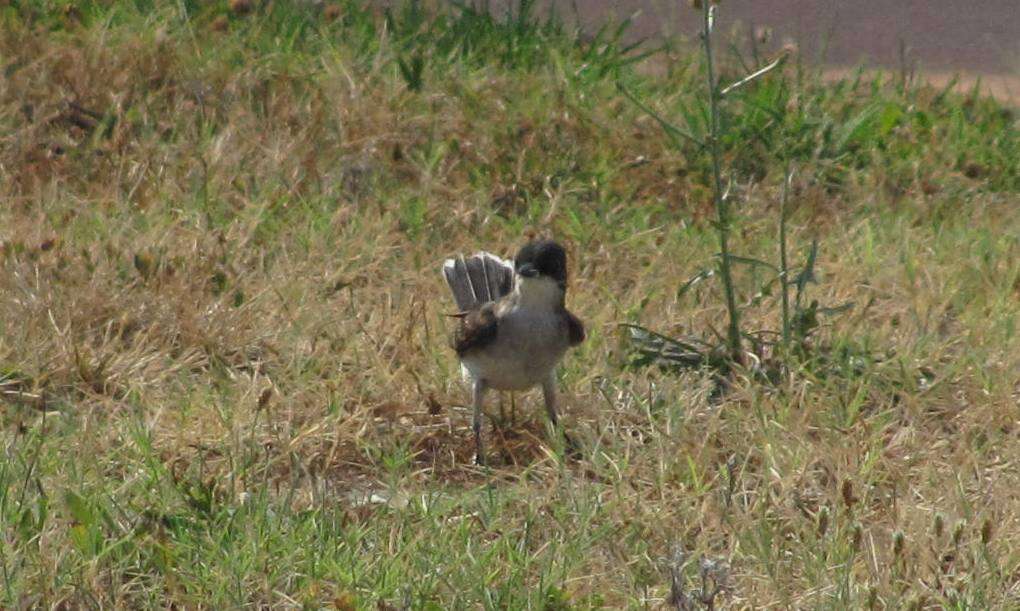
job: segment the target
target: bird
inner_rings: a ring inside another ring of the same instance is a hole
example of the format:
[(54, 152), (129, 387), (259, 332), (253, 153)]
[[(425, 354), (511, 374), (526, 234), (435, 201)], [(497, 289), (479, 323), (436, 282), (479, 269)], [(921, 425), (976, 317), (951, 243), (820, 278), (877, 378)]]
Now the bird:
[(586, 335), (583, 322), (567, 309), (565, 303), (568, 281), (566, 250), (552, 239), (533, 240), (521, 247), (511, 262), (483, 250), (468, 258), (461, 255), (443, 261), (443, 273), (459, 311), (452, 315), (460, 320), (450, 342), (459, 359), (463, 374), (471, 386), (476, 465), (485, 465), (485, 460), (481, 428), (484, 397), (487, 391), (524, 391), (541, 385), (546, 413), (554, 428), (558, 428), (556, 367), (568, 349), (582, 344)]

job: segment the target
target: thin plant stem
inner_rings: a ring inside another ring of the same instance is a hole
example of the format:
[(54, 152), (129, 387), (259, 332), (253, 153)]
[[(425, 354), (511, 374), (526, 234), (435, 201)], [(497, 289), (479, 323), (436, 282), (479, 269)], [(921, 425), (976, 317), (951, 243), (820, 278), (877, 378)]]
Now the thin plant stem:
[(702, 3), (703, 13), (703, 26), (702, 39), (704, 47), (709, 96), (710, 118), (709, 148), (711, 155), (713, 171), (714, 201), (717, 214), (720, 249), (720, 274), (724, 289), (729, 318), (727, 341), (732, 360), (738, 363), (743, 362), (739, 314), (731, 270), (731, 265), (728, 241), (731, 222), (727, 198), (722, 186), (721, 155), (720, 147), (721, 123), (719, 108), (719, 93), (716, 80), (711, 36), (713, 27), (714, 11), (711, 2), (707, 0)]
[(780, 270), (782, 321), (782, 328), (783, 348), (784, 352), (789, 349), (790, 335), (789, 292), (789, 273), (787, 253), (786, 225), (787, 217), (788, 193), (793, 174), (789, 168), (785, 175), (782, 190), (780, 204), (779, 232), (780, 260)]

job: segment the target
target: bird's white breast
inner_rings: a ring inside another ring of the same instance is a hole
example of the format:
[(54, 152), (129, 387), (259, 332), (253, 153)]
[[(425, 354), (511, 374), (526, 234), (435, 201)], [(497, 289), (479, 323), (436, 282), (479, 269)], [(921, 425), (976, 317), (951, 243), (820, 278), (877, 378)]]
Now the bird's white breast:
[(466, 354), (462, 359), (463, 368), (471, 378), (484, 380), (489, 387), (501, 390), (524, 390), (544, 382), (568, 348), (568, 332), (561, 314), (562, 290), (556, 284), (545, 279), (526, 279), (520, 286), (520, 293), (514, 306), (500, 317), (496, 339), (483, 349)]

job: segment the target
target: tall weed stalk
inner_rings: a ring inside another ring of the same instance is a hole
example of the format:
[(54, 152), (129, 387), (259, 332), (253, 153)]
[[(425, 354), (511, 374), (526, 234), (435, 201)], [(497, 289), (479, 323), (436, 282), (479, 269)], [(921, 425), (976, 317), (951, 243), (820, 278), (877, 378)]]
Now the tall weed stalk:
[[(736, 257), (731, 253), (729, 240), (733, 222), (728, 185), (724, 187), (722, 141), (727, 129), (723, 119), (722, 102), (728, 94), (757, 80), (784, 64), (785, 55), (724, 88), (720, 88), (716, 71), (716, 65), (713, 47), (713, 35), (717, 6), (709, 2), (697, 2), (702, 12), (703, 29), (701, 34), (708, 98), (709, 121), (707, 127), (700, 136), (687, 129), (676, 126), (650, 108), (622, 86), (618, 85), (622, 92), (635, 104), (654, 119), (676, 148), (683, 150), (685, 141), (694, 143), (699, 150), (707, 150), (710, 156), (712, 177), (711, 185), (716, 216), (715, 226), (717, 231), (719, 246), (718, 272), (723, 285), (728, 317), (726, 340), (726, 352), (731, 363), (741, 364), (745, 361), (743, 348), (741, 320), (732, 268), (733, 261), (751, 261), (745, 257)], [(789, 317), (784, 309), (784, 321)]]
[(703, 25), (702, 38), (705, 61), (710, 115), (709, 132), (707, 142), (711, 157), (713, 178), (713, 196), (717, 219), (717, 227), (720, 250), (719, 272), (724, 289), (729, 319), (727, 335), (727, 347), (733, 361), (737, 363), (743, 362), (741, 342), (740, 314), (736, 301), (736, 293), (732, 276), (729, 246), (729, 235), (731, 227), (731, 219), (728, 199), (729, 193), (723, 188), (722, 167), (720, 141), (722, 130), (720, 114), (720, 96), (715, 71), (712, 43), (716, 6), (707, 1), (702, 3)]

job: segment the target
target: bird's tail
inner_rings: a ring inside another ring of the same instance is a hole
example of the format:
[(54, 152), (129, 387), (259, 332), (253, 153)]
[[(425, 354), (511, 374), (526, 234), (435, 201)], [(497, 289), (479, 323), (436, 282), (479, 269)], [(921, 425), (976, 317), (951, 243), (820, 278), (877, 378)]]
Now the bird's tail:
[(459, 256), (444, 261), (443, 272), (446, 280), (453, 294), (457, 306), (462, 313), (471, 310), (487, 302), (495, 301), (513, 291), (514, 269), (513, 263), (486, 252), (480, 252), (470, 257)]

